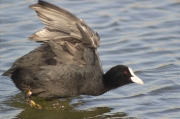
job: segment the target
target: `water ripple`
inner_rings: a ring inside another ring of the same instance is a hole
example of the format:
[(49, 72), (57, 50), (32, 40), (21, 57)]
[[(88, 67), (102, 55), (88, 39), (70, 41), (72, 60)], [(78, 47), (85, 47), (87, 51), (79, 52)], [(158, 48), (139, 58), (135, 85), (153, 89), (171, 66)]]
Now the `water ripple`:
[[(131, 84), (116, 89), (99, 96), (79, 96), (66, 99), (62, 99), (59, 101), (64, 101), (72, 106), (72, 107), (57, 113), (57, 110), (41, 110), (40, 112), (25, 108), (25, 104), (22, 99), (12, 97), (19, 97), (19, 91), (8, 77), (4, 77), (0, 76), (0, 106), (0, 114), (2, 118), (25, 118), (31, 111), (31, 117), (41, 117), (41, 113), (48, 115), (43, 117), (44, 118), (53, 115), (51, 118), (67, 116), (71, 116), (85, 118), (116, 118), (120, 117), (127, 118), (152, 118), (150, 119), (165, 118), (178, 119), (180, 116), (178, 112), (180, 108), (179, 102), (180, 100), (179, 94), (180, 80), (180, 57), (179, 53), (180, 49), (180, 38), (179, 33), (180, 17), (179, 0), (168, 0), (160, 1), (154, 0), (148, 1), (138, 0), (140, 1), (133, 0), (123, 1), (115, 0), (111, 1), (97, 0), (86, 1), (78, 0), (74, 1), (70, 0), (52, 0), (51, 2), (68, 10), (87, 22), (101, 37), (101, 46), (98, 50), (103, 66), (105, 72), (114, 65), (121, 64), (127, 65), (132, 68), (135, 72), (145, 83), (144, 85)], [(1, 18), (0, 31), (1, 35), (0, 40), (0, 75), (9, 68), (16, 59), (27, 53), (40, 45), (40, 44), (25, 40), (36, 31), (44, 27), (44, 26), (39, 20), (34, 12), (28, 6), (37, 2), (34, 0), (25, 1), (21, 0), (17, 1), (13, 1), (1, 0), (0, 9)]]

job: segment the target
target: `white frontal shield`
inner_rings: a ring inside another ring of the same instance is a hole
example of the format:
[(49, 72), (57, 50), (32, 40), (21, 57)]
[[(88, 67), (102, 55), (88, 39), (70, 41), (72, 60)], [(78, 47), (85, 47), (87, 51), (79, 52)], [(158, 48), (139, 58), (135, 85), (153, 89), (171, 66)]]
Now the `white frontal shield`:
[(138, 77), (136, 76), (131, 68), (129, 68), (129, 70), (132, 76), (131, 78), (132, 82), (140, 84), (144, 84), (142, 80)]

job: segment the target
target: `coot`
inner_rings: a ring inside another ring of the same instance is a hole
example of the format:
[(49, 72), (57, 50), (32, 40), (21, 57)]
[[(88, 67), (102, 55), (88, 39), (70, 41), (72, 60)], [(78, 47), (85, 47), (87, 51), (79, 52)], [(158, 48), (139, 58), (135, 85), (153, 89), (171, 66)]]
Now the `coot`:
[(29, 7), (35, 10), (40, 20), (47, 26), (29, 37), (30, 40), (38, 42), (42, 42), (41, 46), (32, 51), (18, 59), (14, 63), (10, 69), (6, 71), (3, 75), (11, 77), (17, 88), (21, 90), (22, 92), (27, 93), (30, 87), (33, 95), (47, 99), (52, 99), (80, 95), (94, 95), (92, 96), (100, 95), (112, 89), (114, 89), (124, 85), (129, 84), (134, 82), (139, 84), (143, 84), (142, 80), (133, 73), (132, 69), (128, 67), (123, 65), (119, 65), (115, 66), (108, 71), (104, 75), (98, 54), (97, 49), (100, 44), (100, 38), (97, 32), (93, 31), (86, 23), (86, 22), (67, 11), (54, 5), (44, 1), (38, 1), (38, 3)]

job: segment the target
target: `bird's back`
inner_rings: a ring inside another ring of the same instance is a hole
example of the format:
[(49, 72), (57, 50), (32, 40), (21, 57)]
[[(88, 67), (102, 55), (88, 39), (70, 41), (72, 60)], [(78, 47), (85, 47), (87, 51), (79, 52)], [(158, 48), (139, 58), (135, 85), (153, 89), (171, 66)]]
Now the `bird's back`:
[[(5, 76), (10, 76), (18, 88), (25, 93), (31, 86), (33, 94), (47, 99), (63, 97), (67, 97), (77, 95), (83, 94), (90, 95), (98, 95), (102, 93), (103, 91), (103, 87), (101, 66), (99, 65), (99, 61), (97, 55), (93, 51), (88, 48), (86, 50), (90, 53), (85, 54), (85, 57), (88, 57), (87, 60), (92, 63), (84, 66), (80, 66), (72, 64), (63, 64), (57, 61), (53, 58), (55, 55), (51, 50), (50, 46), (47, 44), (43, 44), (43, 45), (18, 59), (14, 63), (12, 67), (3, 74)], [(88, 58), (91, 57), (91, 59)]]

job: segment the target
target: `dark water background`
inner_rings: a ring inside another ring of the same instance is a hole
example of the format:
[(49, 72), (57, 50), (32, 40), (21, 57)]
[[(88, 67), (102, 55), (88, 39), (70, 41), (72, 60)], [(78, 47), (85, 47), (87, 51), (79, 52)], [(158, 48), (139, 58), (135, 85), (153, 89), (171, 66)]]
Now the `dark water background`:
[[(140, 78), (144, 81), (145, 85), (130, 84), (111, 91), (100, 96), (88, 96), (84, 95), (46, 102), (42, 100), (36, 100), (44, 106), (44, 108), (40, 110), (32, 108), (24, 101), (23, 95), (14, 85), (9, 77), (0, 76), (0, 119), (10, 119), (14, 118), (23, 119), (36, 119), (77, 118), (86, 118), (90, 119), (109, 118), (124, 118), (151, 119), (180, 119), (180, 0), (93, 0), (89, 1), (75, 0), (51, 0), (51, 2), (68, 10), (87, 22), (92, 28), (98, 32), (101, 38), (101, 45), (98, 50), (103, 66), (104, 71), (106, 71), (111, 67), (118, 64), (123, 64), (131, 67)], [(12, 63), (18, 58), (29, 52), (40, 45), (40, 44), (27, 40), (27, 38), (36, 31), (44, 27), (36, 15), (36, 13), (28, 7), (28, 6), (37, 2), (37, 0), (0, 0), (0, 75), (6, 70), (11, 67)]]

